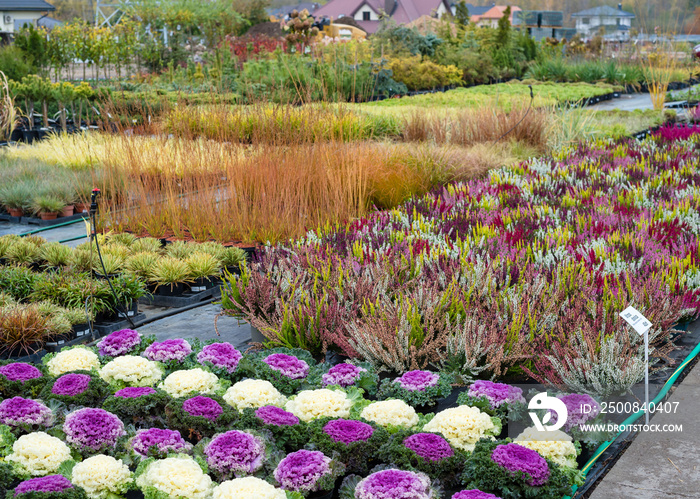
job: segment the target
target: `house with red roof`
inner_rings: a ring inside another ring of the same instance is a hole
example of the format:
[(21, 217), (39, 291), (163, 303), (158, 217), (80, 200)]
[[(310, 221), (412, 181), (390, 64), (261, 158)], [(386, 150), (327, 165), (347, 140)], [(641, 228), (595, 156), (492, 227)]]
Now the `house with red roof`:
[(327, 4), (321, 7), (312, 14), (317, 19), (326, 18), (333, 20), (346, 16), (351, 17), (369, 34), (374, 33), (378, 30), (381, 18), (390, 17), (398, 24), (407, 24), (424, 16), (440, 18), (443, 14), (451, 12), (449, 0), (330, 0)]
[[(495, 28), (498, 26), (498, 22), (504, 15), (504, 13), (508, 6), (502, 5), (495, 5), (495, 4), (483, 13), (470, 16), (470, 20), (480, 27), (490, 27)], [(511, 11), (509, 20), (513, 25), (513, 14), (516, 12), (521, 11), (520, 7), (515, 6), (511, 6)]]

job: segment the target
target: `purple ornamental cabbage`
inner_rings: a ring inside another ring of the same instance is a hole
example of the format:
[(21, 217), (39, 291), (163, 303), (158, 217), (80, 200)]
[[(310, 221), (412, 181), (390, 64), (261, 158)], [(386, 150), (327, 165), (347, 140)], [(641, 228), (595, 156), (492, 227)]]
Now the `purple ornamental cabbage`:
[(190, 344), (184, 339), (179, 338), (177, 339), (168, 339), (161, 342), (155, 342), (147, 347), (143, 354), (149, 360), (162, 362), (175, 361), (182, 362), (192, 351)]
[(204, 447), (204, 454), (209, 467), (223, 475), (234, 474), (252, 474), (262, 467), (265, 456), (265, 444), (259, 437), (243, 431), (231, 430), (216, 436)]
[(291, 426), (299, 424), (299, 418), (290, 412), (278, 407), (269, 405), (257, 408), (254, 415), (266, 425), (285, 426)]
[[(566, 432), (597, 417), (601, 410), (601, 405), (588, 394), (577, 394), (573, 394), (563, 395), (558, 397), (566, 405), (568, 412), (567, 420), (562, 430)], [(558, 418), (556, 412), (550, 411), (552, 415), (551, 420), (552, 424), (556, 423)]]
[(317, 482), (325, 475), (331, 471), (330, 467), (331, 459), (318, 451), (311, 451), (302, 449), (291, 453), (281, 460), (274, 472), (274, 477), (281, 487), (286, 490), (299, 492), (306, 491), (314, 491), (318, 490)]
[(35, 425), (50, 426), (53, 421), (53, 415), (51, 410), (41, 402), (16, 396), (12, 398), (0, 401), (0, 424), (16, 427), (24, 424), (29, 425)]
[(66, 417), (63, 427), (67, 441), (81, 450), (85, 449), (96, 451), (106, 447), (114, 447), (120, 437), (126, 434), (122, 421), (115, 415), (105, 410), (97, 408), (84, 408), (73, 412)]
[(13, 363), (0, 366), (0, 374), (6, 377), (10, 381), (17, 381), (23, 384), (24, 383), (29, 380), (42, 377), (42, 374), (40, 370), (31, 364), (20, 362)]
[(68, 479), (61, 475), (50, 475), (46, 476), (29, 479), (18, 484), (14, 491), (14, 497), (33, 492), (42, 493), (46, 493), (61, 492), (70, 488), (74, 488), (72, 484)]
[(404, 446), (414, 452), (427, 461), (439, 461), (454, 455), (454, 451), (448, 442), (440, 435), (433, 433), (419, 433), (407, 437), (403, 442)]
[(135, 453), (143, 457), (147, 457), (151, 448), (155, 447), (156, 451), (161, 455), (173, 452), (175, 453), (186, 452), (192, 449), (192, 445), (184, 440), (179, 431), (167, 429), (153, 428), (138, 431), (131, 441), (131, 445)]
[(215, 421), (223, 412), (223, 409), (217, 401), (205, 396), (196, 396), (183, 401), (183, 410), (191, 416), (196, 416), (203, 417), (211, 421)]
[(90, 375), (74, 373), (61, 375), (54, 383), (51, 391), (53, 395), (70, 396), (76, 396), (81, 394), (87, 390), (91, 379)]
[(355, 490), (355, 499), (395, 499), (399, 498), (422, 499), (428, 499), (432, 497), (430, 480), (425, 474), (402, 470), (394, 469), (387, 469), (372, 474), (360, 481)]
[(439, 379), (439, 375), (430, 371), (416, 370), (405, 372), (402, 376), (395, 379), (393, 383), (397, 383), (404, 389), (410, 391), (423, 391), (430, 387), (438, 385)]
[(151, 387), (126, 387), (119, 390), (114, 394), (115, 397), (130, 398), (136, 398), (157, 393), (155, 389)]
[(294, 356), (280, 353), (276, 353), (266, 357), (263, 361), (266, 364), (273, 370), (279, 372), (283, 375), (291, 379), (303, 379), (309, 374), (309, 365), (304, 361)]
[(493, 382), (486, 380), (476, 380), (469, 388), (468, 395), (475, 398), (484, 397), (488, 400), (492, 409), (496, 409), (502, 405), (508, 403), (520, 402), (525, 403), (525, 399), (521, 389), (507, 384)]
[(114, 357), (124, 355), (130, 352), (141, 343), (141, 336), (137, 331), (129, 329), (121, 329), (123, 330), (116, 331), (104, 337), (98, 344), (98, 352), (100, 356), (107, 356)]
[(226, 369), (228, 373), (233, 373), (236, 369), (238, 364), (242, 357), (242, 355), (232, 344), (223, 342), (221, 343), (214, 343), (204, 346), (201, 351), (197, 356), (197, 360), (201, 365), (209, 361), (214, 367), (219, 368)]
[(483, 492), (477, 489), (472, 489), (468, 490), (464, 490), (456, 493), (452, 496), (452, 499), (501, 499), (497, 496), (489, 493)]
[(330, 438), (336, 442), (341, 442), (347, 445), (354, 442), (369, 440), (373, 434), (374, 430), (372, 426), (366, 423), (360, 421), (343, 419), (335, 419), (327, 422), (323, 430)]
[(540, 454), (533, 450), (514, 443), (511, 443), (497, 446), (493, 451), (491, 457), (492, 461), (509, 472), (513, 473), (522, 472), (528, 474), (531, 478), (525, 483), (534, 487), (543, 485), (549, 479), (550, 471), (546, 461)]
[(333, 367), (326, 373), (322, 377), (322, 386), (338, 385), (344, 388), (354, 385), (364, 372), (368, 371), (361, 367), (348, 363), (342, 363)]

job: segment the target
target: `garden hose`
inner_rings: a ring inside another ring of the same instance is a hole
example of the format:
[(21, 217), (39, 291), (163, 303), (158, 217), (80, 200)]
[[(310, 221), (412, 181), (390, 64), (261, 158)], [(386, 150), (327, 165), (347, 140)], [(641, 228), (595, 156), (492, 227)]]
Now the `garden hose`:
[[(621, 423), (622, 428), (615, 438), (609, 441), (604, 442), (599, 446), (594, 455), (581, 470), (585, 477), (595, 463), (600, 457), (622, 434), (625, 430), (625, 427), (632, 424), (643, 415), (645, 411), (640, 410), (630, 416)], [(658, 404), (665, 397), (676, 380), (687, 366), (700, 352), (700, 344), (698, 344), (690, 353), (674, 372), (664, 385), (659, 393), (649, 404)], [(567, 496), (563, 499), (571, 499), (576, 493), (578, 486), (574, 486), (572, 490), (572, 496)]]

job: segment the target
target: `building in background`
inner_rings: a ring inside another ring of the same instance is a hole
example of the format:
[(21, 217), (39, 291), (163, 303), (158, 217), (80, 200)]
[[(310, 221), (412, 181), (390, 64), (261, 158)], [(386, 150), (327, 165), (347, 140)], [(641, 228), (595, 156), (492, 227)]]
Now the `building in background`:
[(0, 0), (0, 37), (7, 39), (22, 28), (26, 23), (36, 27), (38, 20), (48, 15), (49, 12), (55, 11), (55, 7), (43, 0)]
[(576, 35), (576, 28), (563, 28), (564, 14), (562, 11), (519, 11), (514, 13), (512, 24), (515, 29), (526, 29), (529, 34), (534, 40), (539, 41), (546, 38), (553, 38), (559, 40), (565, 39), (569, 40)]
[[(498, 22), (504, 15), (504, 13), (508, 6), (502, 5), (493, 5), (489, 7), (488, 6), (486, 11), (482, 13), (473, 13), (471, 9), (472, 6), (467, 5), (470, 15), (470, 20), (478, 26), (483, 27), (490, 27), (495, 28), (498, 26)], [(511, 6), (511, 12), (509, 20), (513, 25), (513, 17), (515, 13), (521, 11), (520, 7), (515, 6)], [(480, 12), (480, 8), (475, 8), (475, 12)]]
[(391, 18), (398, 24), (407, 24), (424, 16), (439, 18), (444, 14), (450, 12), (450, 5), (448, 0), (330, 0), (327, 4), (321, 7), (312, 14), (317, 20), (327, 18), (333, 21), (341, 17), (347, 16), (353, 18), (361, 28), (370, 34), (374, 33), (379, 29), (380, 21), (385, 17)]
[(618, 8), (607, 6), (602, 6), (588, 9), (572, 14), (572, 18), (576, 20), (576, 31), (585, 39), (589, 39), (597, 35), (604, 35), (606, 39), (619, 40), (628, 40), (632, 21), (635, 17), (634, 14), (627, 12), (622, 9), (622, 4), (618, 4)]

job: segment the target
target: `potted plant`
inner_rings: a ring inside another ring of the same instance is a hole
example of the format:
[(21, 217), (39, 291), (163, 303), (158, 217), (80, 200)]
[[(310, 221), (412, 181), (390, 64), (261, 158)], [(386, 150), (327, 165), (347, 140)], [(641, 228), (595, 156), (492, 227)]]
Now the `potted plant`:
[(240, 248), (233, 246), (229, 247), (226, 247), (222, 257), (222, 266), (230, 273), (240, 274), (241, 270), (241, 266), (245, 264), (246, 260), (246, 252)]
[(121, 255), (109, 252), (104, 250), (100, 252), (102, 257), (100, 261), (99, 255), (98, 255), (93, 265), (93, 271), (96, 277), (101, 279), (110, 278), (114, 278), (120, 275), (124, 265), (124, 260)]
[(38, 353), (43, 347), (44, 340), (52, 331), (52, 324), (50, 318), (44, 315), (37, 305), (24, 305), (16, 304), (3, 307), (0, 311), (0, 356), (4, 358), (14, 358), (27, 356)]
[(17, 181), (18, 182), (8, 182), (0, 188), (0, 204), (5, 206), (10, 216), (17, 217), (23, 216), (24, 212), (30, 209), (31, 205), (31, 200), (35, 187), (34, 183)]
[(39, 259), (42, 261), (45, 268), (56, 269), (66, 266), (68, 266), (71, 260), (72, 249), (69, 247), (57, 242), (51, 242), (42, 245), (39, 249)]
[(190, 276), (194, 281), (191, 287), (193, 292), (197, 292), (204, 291), (215, 286), (217, 283), (215, 276), (219, 273), (220, 267), (220, 261), (212, 255), (201, 252), (195, 252), (186, 259), (186, 263), (190, 273)]
[(168, 296), (177, 296), (181, 295), (188, 289), (188, 285), (191, 281), (190, 270), (186, 262), (172, 257), (163, 257), (154, 265), (149, 281), (156, 285), (156, 292), (161, 295)]
[(25, 238), (21, 238), (12, 242), (6, 250), (5, 253), (5, 258), (11, 263), (26, 266), (31, 266), (40, 259), (39, 253), (41, 249), (33, 242)]
[(35, 198), (33, 202), (33, 206), (35, 211), (40, 217), (43, 220), (55, 220), (64, 207), (64, 202), (56, 196), (50, 195), (42, 195)]
[(158, 253), (147, 251), (143, 251), (130, 255), (125, 261), (124, 266), (124, 270), (146, 281), (148, 281), (151, 276), (153, 268), (161, 257)]

